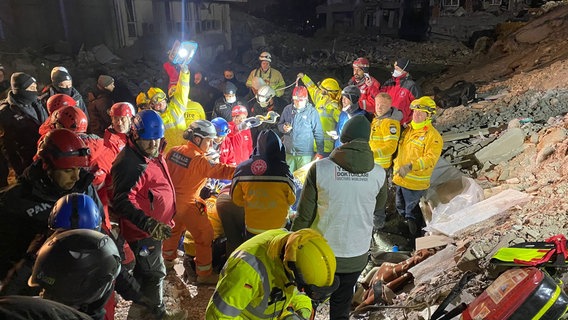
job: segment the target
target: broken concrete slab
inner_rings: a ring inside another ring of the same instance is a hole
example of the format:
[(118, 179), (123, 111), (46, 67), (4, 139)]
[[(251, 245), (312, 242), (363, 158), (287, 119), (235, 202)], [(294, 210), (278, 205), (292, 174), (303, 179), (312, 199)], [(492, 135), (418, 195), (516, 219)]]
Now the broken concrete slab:
[(525, 193), (511, 189), (507, 189), (492, 197), (465, 208), (459, 211), (452, 213), (447, 220), (436, 223), (431, 223), (429, 227), (435, 232), (443, 234), (452, 237), (456, 236), (460, 232), (475, 224), (488, 219), (496, 215), (504, 212), (510, 208), (517, 205), (521, 205), (529, 201), (531, 196)]
[(95, 56), (95, 58), (99, 63), (103, 64), (107, 64), (112, 62), (116, 60), (120, 60), (119, 56), (114, 55), (106, 45), (102, 44), (92, 48), (91, 50)]
[(480, 163), (485, 165), (486, 163), (497, 164), (509, 160), (523, 151), (523, 147), (525, 136), (524, 131), (520, 128), (510, 128), (500, 137), (487, 146), (475, 153), (475, 157)]
[(414, 279), (414, 284), (417, 285), (425, 283), (429, 283), (434, 278), (443, 274), (448, 270), (456, 266), (456, 264), (453, 258), (456, 250), (456, 246), (452, 245), (448, 245), (447, 247), (420, 263), (413, 267), (408, 270), (413, 275)]

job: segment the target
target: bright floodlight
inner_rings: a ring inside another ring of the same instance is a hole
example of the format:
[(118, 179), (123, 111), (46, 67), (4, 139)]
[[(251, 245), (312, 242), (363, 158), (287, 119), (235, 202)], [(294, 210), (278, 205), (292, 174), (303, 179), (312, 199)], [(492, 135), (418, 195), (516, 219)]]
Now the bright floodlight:
[(188, 54), (189, 53), (187, 49), (182, 47), (178, 52), (178, 56), (182, 58), (185, 58)]

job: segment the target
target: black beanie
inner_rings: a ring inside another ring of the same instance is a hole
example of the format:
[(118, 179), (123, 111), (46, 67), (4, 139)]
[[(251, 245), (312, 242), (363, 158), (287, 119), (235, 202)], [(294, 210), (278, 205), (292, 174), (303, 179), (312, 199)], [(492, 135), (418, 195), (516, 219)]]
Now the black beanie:
[(17, 94), (21, 91), (25, 91), (29, 86), (35, 82), (36, 82), (36, 79), (29, 75), (25, 73), (21, 72), (17, 72), (12, 74), (11, 79), (11, 90), (12, 90), (14, 94)]
[(362, 115), (358, 115), (353, 117), (347, 121), (342, 129), (340, 139), (341, 143), (346, 143), (351, 141), (355, 139), (364, 139), (365, 141), (369, 141), (371, 130), (370, 124), (366, 117)]
[(407, 58), (399, 58), (396, 62), (398, 67), (400, 67), (403, 71), (407, 71), (407, 68), (410, 62)]
[(68, 80), (72, 80), (70, 74), (63, 70), (57, 70), (53, 72), (52, 72), (51, 76), (52, 84), (56, 86), (62, 82)]

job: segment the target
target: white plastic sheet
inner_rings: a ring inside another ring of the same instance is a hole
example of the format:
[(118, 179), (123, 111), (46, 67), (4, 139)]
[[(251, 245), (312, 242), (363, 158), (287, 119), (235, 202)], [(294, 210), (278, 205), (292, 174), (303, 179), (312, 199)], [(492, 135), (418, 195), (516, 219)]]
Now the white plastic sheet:
[(523, 204), (529, 201), (531, 197), (527, 194), (513, 189), (507, 189), (496, 195), (485, 200), (464, 208), (456, 212), (449, 214), (447, 220), (445, 217), (442, 222), (435, 223), (431, 223), (429, 227), (434, 231), (452, 237), (462, 230), (467, 228), (472, 225), (478, 223), (504, 212), (514, 206)]

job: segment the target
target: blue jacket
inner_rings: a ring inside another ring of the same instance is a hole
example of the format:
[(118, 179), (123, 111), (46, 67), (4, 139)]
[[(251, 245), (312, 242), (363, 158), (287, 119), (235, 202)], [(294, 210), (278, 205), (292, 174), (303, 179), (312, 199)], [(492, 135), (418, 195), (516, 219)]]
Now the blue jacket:
[[(357, 108), (354, 112), (350, 113), (343, 111), (341, 111), (338, 122), (336, 126), (336, 131), (338, 136), (341, 136), (341, 132), (346, 122), (351, 118), (357, 115), (361, 115), (365, 116), (367, 112), (363, 109)], [(335, 140), (335, 148), (339, 147), (339, 146), (343, 144), (341, 143), (339, 138)]]
[[(278, 129), (283, 135), (282, 140), (284, 144), (287, 154), (302, 156), (312, 156), (314, 153), (314, 140), (316, 146), (317, 154), (324, 154), (324, 142), (322, 126), (318, 112), (310, 102), (302, 110), (297, 110), (292, 103), (285, 107), (278, 124)], [(292, 128), (291, 132), (285, 133), (283, 128), (285, 123), (291, 124)]]

